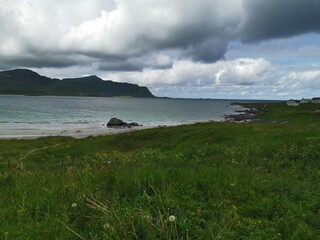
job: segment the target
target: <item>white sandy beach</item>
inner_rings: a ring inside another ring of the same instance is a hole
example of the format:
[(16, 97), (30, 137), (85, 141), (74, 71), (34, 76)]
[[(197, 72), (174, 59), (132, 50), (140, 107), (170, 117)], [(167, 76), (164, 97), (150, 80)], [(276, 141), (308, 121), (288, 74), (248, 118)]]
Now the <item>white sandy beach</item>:
[(155, 128), (159, 126), (147, 125), (149, 126), (141, 126), (129, 128), (110, 128), (106, 127), (96, 128), (69, 129), (63, 130), (54, 130), (38, 129), (40, 130), (32, 129), (16, 129), (0, 130), (0, 139), (35, 139), (45, 137), (58, 136), (78, 138), (83, 138), (91, 136), (108, 135), (116, 134), (141, 130)]

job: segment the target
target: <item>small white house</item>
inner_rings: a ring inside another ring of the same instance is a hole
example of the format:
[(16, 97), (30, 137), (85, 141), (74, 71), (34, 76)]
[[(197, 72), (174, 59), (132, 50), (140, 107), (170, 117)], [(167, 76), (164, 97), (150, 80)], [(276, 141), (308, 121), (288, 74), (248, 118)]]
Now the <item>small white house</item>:
[(300, 101), (301, 104), (304, 104), (311, 103), (311, 101), (313, 100), (309, 99), (302, 98)]
[(287, 100), (287, 105), (290, 106), (299, 106), (300, 102), (301, 101), (296, 100), (292, 100), (292, 99), (288, 101)]
[(320, 103), (320, 98), (318, 97), (314, 97), (316, 98), (312, 98), (312, 103)]

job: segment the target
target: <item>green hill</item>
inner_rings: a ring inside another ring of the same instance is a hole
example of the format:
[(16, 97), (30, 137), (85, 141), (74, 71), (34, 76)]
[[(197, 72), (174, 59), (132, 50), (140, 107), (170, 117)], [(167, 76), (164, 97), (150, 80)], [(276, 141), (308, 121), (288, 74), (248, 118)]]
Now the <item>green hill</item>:
[(149, 91), (147, 87), (142, 87), (135, 84), (113, 82), (109, 80), (105, 81), (96, 76), (91, 76), (79, 78), (73, 78), (58, 80), (60, 79), (52, 79), (38, 74), (38, 73), (25, 69), (17, 69), (0, 72), (0, 94), (36, 95), (47, 95), (70, 96), (95, 96), (106, 97), (121, 96), (144, 97), (154, 97), (154, 95)]

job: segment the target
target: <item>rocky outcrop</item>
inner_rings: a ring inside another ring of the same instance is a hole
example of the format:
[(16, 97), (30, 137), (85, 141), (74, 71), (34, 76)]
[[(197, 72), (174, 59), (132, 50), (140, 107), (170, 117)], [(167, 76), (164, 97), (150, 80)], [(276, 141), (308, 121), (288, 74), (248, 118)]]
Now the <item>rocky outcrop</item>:
[(226, 116), (226, 121), (235, 122), (251, 122), (255, 119), (255, 115), (253, 114), (238, 114), (236, 115), (230, 115)]
[(238, 112), (242, 112), (242, 114), (228, 115), (225, 117), (226, 121), (233, 122), (252, 122), (254, 121), (256, 117), (256, 113), (260, 112), (259, 111), (258, 109), (254, 108), (250, 108), (245, 110), (237, 111)]
[(111, 118), (107, 124), (107, 127), (111, 128), (115, 128), (120, 127), (129, 128), (133, 127), (142, 126), (135, 122), (127, 123), (123, 121), (120, 119), (116, 118), (112, 118), (112, 120)]

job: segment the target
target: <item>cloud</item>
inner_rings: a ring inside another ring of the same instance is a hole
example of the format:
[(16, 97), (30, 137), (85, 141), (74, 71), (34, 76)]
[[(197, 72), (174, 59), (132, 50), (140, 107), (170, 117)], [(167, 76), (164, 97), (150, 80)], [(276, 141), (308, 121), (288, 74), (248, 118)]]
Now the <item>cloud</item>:
[[(44, 67), (48, 66), (55, 67), (62, 67), (78, 64), (79, 54), (73, 54), (67, 50), (62, 50), (58, 45), (61, 36), (66, 32), (74, 25), (81, 24), (84, 20), (88, 20), (100, 13), (101, 7), (106, 8), (111, 8), (109, 1), (98, 0), (86, 1), (75, 1), (77, 0), (66, 1), (58, 0), (53, 3), (49, 1), (33, 0), (35, 1), (19, 0), (14, 1), (2, 0), (0, 8), (0, 66), (23, 67)], [(80, 56), (81, 60), (85, 57)]]
[(303, 90), (312, 89), (310, 90), (320, 89), (319, 83), (320, 79), (320, 70), (316, 69), (308, 68), (310, 69), (306, 69), (298, 71), (288, 71), (283, 77), (279, 79), (278, 84), (284, 88), (296, 91)]
[(152, 54), (140, 57), (133, 57), (128, 59), (112, 60), (107, 60), (107, 59), (102, 62), (99, 63), (99, 65), (98, 69), (104, 71), (125, 71), (123, 72), (141, 71), (144, 69), (167, 69), (172, 67), (173, 61), (170, 56), (170, 55), (163, 53), (158, 53), (156, 54)]
[(220, 61), (210, 64), (198, 62), (194, 62), (191, 60), (177, 60), (173, 62), (172, 68), (160, 69), (145, 69), (141, 71), (126, 71), (121, 72), (98, 70), (92, 71), (98, 67), (93, 65), (73, 66), (65, 68), (63, 72), (57, 68), (53, 68), (33, 69), (43, 75), (46, 75), (52, 78), (61, 78), (85, 76), (95, 74), (104, 79), (110, 79), (120, 82), (129, 82), (146, 86), (157, 96), (206, 98), (263, 99), (280, 99), (310, 97), (319, 95), (319, 84), (320, 78), (319, 65), (306, 65), (294, 70), (290, 67), (285, 68), (277, 66), (263, 58), (239, 58), (237, 59)]
[(187, 93), (190, 94), (193, 92), (206, 92), (207, 97), (214, 97), (218, 94), (217, 89), (221, 92), (225, 93), (229, 90), (240, 92), (239, 89), (244, 90), (255, 88), (257, 86), (263, 86), (272, 85), (272, 81), (275, 81), (273, 74), (275, 67), (269, 62), (264, 59), (247, 59), (243, 58), (229, 61), (219, 61), (215, 63), (208, 64), (204, 63), (194, 62), (190, 60), (175, 61), (171, 69), (156, 70), (150, 69), (138, 72), (109, 73), (102, 76), (106, 79), (113, 79), (120, 82), (125, 81), (133, 82), (142, 85), (150, 86), (153, 91), (170, 94), (171, 90), (169, 89), (180, 89), (180, 95), (183, 94), (182, 89), (188, 89)]
[(309, 86), (315, 86), (315, 82), (319, 79), (310, 65), (319, 62), (320, 0), (206, 0), (190, 1), (168, 0), (90, 0), (49, 1), (37, 0), (2, 0), (0, 8), (0, 68), (29, 67), (46, 75), (45, 70), (60, 77), (82, 74), (95, 74), (121, 81), (129, 81), (149, 86), (163, 95), (167, 92), (181, 95), (185, 91), (192, 96), (204, 94), (208, 96), (214, 92), (218, 96), (223, 93), (228, 96), (228, 91), (233, 92), (234, 96), (266, 96), (270, 94), (285, 96), (289, 90), (299, 92), (298, 87), (305, 89)]
[(257, 59), (241, 58), (242, 59), (231, 60), (233, 61), (221, 62), (219, 65), (219, 71), (215, 74), (216, 78), (215, 80), (217, 84), (225, 83), (239, 85), (247, 85), (249, 86), (263, 83), (266, 84), (270, 81), (271, 75), (275, 68), (271, 63), (262, 58)]
[(247, 42), (253, 42), (267, 40), (277, 38), (285, 38), (301, 34), (313, 32), (319, 33), (320, 29), (320, 4), (319, 0), (273, 0), (243, 0), (244, 13), (240, 27), (240, 38)]
[(64, 56), (48, 56), (44, 55), (40, 56), (30, 55), (25, 55), (27, 56), (11, 57), (6, 57), (5, 59), (1, 59), (0, 62), (0, 67), (3, 68), (14, 68), (18, 66), (29, 67), (41, 68), (46, 67), (52, 67), (59, 68), (72, 66), (76, 64), (80, 64), (80, 62), (76, 60), (69, 58), (69, 59)]
[[(102, 11), (99, 17), (84, 22), (78, 26), (71, 29), (62, 39), (60, 43), (62, 47), (91, 56), (96, 56), (108, 58), (123, 57), (127, 58), (140, 56), (161, 50), (176, 49), (182, 50), (182, 56), (191, 58), (198, 61), (212, 62), (222, 58), (227, 48), (227, 36), (229, 35), (227, 28), (234, 25), (239, 19), (240, 0), (223, 0), (210, 1), (202, 0), (195, 2), (186, 2), (164, 0), (152, 1), (143, 0), (137, 1), (130, 1), (118, 0), (116, 9), (110, 12)], [(224, 9), (224, 14), (220, 14), (220, 9), (228, 3), (233, 3), (231, 8)]]
[(224, 56), (227, 51), (228, 43), (226, 39), (219, 38), (217, 37), (213, 37), (215, 38), (206, 39), (200, 42), (194, 43), (196, 44), (192, 44), (184, 51), (183, 55), (187, 58), (190, 57), (192, 60), (197, 61), (209, 63), (215, 62), (224, 58)]
[[(212, 63), (223, 59), (228, 49), (230, 41), (241, 39), (246, 42), (251, 42), (291, 36), (309, 32), (319, 32), (320, 18), (319, 14), (320, 4), (318, 0), (285, 0), (281, 1), (273, 0), (268, 1), (260, 0), (216, 0), (212, 1), (204, 0), (192, 1), (162, 0), (127, 0), (93, 0), (89, 2), (85, 0), (56, 1), (26, 0), (17, 0), (13, 2), (8, 0), (3, 0), (0, 10), (0, 58), (13, 64), (38, 67), (45, 67), (52, 63), (52, 67), (59, 67), (56, 61), (50, 61), (45, 58), (59, 59), (62, 55), (67, 56), (60, 67), (64, 67), (73, 64), (78, 64), (77, 57), (81, 55), (100, 62), (100, 69), (124, 71), (140, 71), (144, 68), (156, 68), (157, 64), (139, 63), (133, 63), (138, 59), (148, 58), (150, 54), (154, 56), (163, 51), (175, 51), (176, 55), (170, 57), (177, 59), (187, 59), (197, 62)], [(35, 60), (27, 62), (22, 60), (29, 58)], [(66, 59), (71, 59), (68, 64)], [(41, 62), (46, 63), (41, 66)]]

